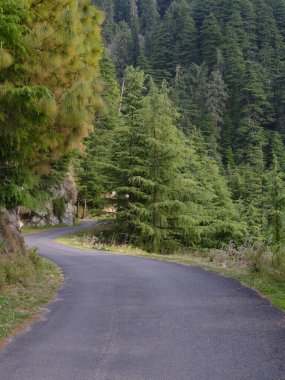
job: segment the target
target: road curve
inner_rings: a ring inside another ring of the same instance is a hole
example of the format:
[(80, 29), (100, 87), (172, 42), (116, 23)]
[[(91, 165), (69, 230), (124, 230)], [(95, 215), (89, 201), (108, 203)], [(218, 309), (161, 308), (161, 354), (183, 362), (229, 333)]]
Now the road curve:
[(7, 380), (164, 380), (285, 380), (285, 329), (284, 314), (253, 292), (236, 281), (196, 268), (145, 259), (85, 251), (56, 244), (52, 239), (75, 228), (45, 232), (27, 237), (27, 243), (39, 247), (41, 254), (59, 264), (65, 275), (65, 283), (58, 293), (58, 300), (50, 304), (44, 321), (34, 324), (29, 331), (15, 338), (0, 354), (0, 380)]

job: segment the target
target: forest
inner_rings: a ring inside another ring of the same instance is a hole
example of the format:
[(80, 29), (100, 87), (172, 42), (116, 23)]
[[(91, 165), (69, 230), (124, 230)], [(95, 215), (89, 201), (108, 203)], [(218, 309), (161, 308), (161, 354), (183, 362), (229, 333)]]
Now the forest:
[(175, 0), (96, 0), (94, 6), (90, 0), (41, 1), (37, 0), (1, 0), (0, 17), (0, 119), (0, 207), (7, 210), (22, 206), (39, 210), (50, 196), (48, 188), (61, 181), (71, 164), (76, 175), (79, 204), (85, 205), (83, 216), (109, 214), (112, 209), (116, 240), (142, 247), (152, 252), (170, 252), (189, 247), (215, 248), (236, 245), (262, 243), (280, 248), (285, 236), (285, 0)]

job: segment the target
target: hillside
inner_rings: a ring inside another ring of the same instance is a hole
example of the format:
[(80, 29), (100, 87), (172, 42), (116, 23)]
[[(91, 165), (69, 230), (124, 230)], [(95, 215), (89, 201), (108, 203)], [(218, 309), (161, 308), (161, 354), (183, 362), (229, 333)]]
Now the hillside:
[[(118, 1), (103, 0), (94, 2), (106, 12), (103, 33), (105, 45), (105, 57), (101, 64), (103, 79), (107, 83), (103, 97), (108, 110), (96, 120), (97, 129), (87, 142), (87, 155), (90, 169), (85, 161), (84, 178), (90, 178), (89, 188), (85, 180), (83, 197), (95, 212), (106, 206), (101, 194), (114, 191), (120, 196), (110, 202), (119, 210), (119, 220), (126, 222), (125, 239), (143, 240), (146, 245), (157, 233), (158, 239), (166, 240), (167, 247), (173, 241), (188, 245), (217, 246), (232, 241), (240, 244), (246, 241), (278, 243), (284, 238), (284, 181), (285, 159), (284, 147), (285, 97), (285, 5), (283, 0), (202, 1)], [(152, 91), (155, 86), (160, 94), (161, 119), (146, 121), (156, 101)], [(166, 141), (157, 137), (156, 146), (158, 150), (155, 154), (152, 143), (145, 145), (149, 135), (163, 125), (161, 132)], [(173, 132), (165, 126), (169, 122), (180, 133), (179, 142), (171, 138)], [(167, 162), (168, 173), (175, 183), (164, 183), (163, 166)], [(155, 165), (162, 173), (152, 171), (159, 150), (162, 158)], [(126, 194), (133, 192), (132, 201), (123, 205)], [(172, 151), (177, 163), (168, 163)], [(188, 151), (183, 157), (178, 157), (184, 149)], [(169, 111), (169, 118), (162, 119)], [(147, 96), (152, 96), (148, 105)], [(159, 147), (166, 147), (163, 153)], [(176, 184), (181, 191), (177, 193)]]

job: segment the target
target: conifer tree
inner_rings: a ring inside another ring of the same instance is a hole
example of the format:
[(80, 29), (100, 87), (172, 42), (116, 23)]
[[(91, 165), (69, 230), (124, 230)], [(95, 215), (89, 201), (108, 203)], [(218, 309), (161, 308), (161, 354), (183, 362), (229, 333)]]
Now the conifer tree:
[[(124, 110), (132, 117), (127, 117), (128, 123), (128, 129), (126, 129), (128, 145), (124, 144), (123, 151), (116, 153), (119, 158), (117, 164), (121, 173), (125, 173), (125, 185), (115, 189), (117, 196), (118, 220), (125, 222), (128, 233), (133, 241), (140, 242), (152, 250), (170, 249), (179, 242), (181, 236), (195, 230), (193, 225), (195, 218), (191, 217), (187, 206), (182, 201), (186, 194), (182, 195), (186, 183), (182, 176), (182, 169), (186, 162), (185, 150), (186, 146), (182, 135), (173, 124), (173, 108), (168, 98), (165, 87), (159, 92), (151, 83), (149, 94), (142, 98), (133, 95), (128, 92), (125, 100), (126, 104)], [(138, 79), (140, 84), (143, 76), (137, 74)], [(142, 89), (141, 85), (134, 88)], [(141, 95), (141, 91), (135, 93)], [(128, 162), (131, 157), (132, 162)]]
[(191, 64), (197, 60), (197, 37), (196, 30), (193, 18), (191, 16), (191, 9), (189, 5), (184, 1), (176, 2), (178, 1), (173, 1), (170, 6), (168, 11), (172, 14), (172, 22), (173, 26), (172, 29), (174, 34), (175, 48), (175, 60), (176, 66), (180, 65), (183, 67), (190, 67)]
[(156, 78), (160, 81), (164, 79), (170, 80), (174, 78), (177, 67), (190, 67), (193, 62), (197, 59), (197, 38), (195, 26), (193, 18), (190, 15), (190, 9), (188, 4), (184, 1), (173, 1), (165, 14), (160, 27), (154, 38), (154, 44), (152, 61), (156, 70)]
[(175, 53), (173, 49), (174, 43), (174, 35), (172, 27), (172, 17), (170, 11), (167, 11), (165, 14), (160, 26), (154, 36), (154, 43), (152, 59), (153, 64), (155, 68), (155, 78), (159, 82), (163, 81), (164, 79), (169, 80), (174, 77), (175, 69)]
[(0, 52), (0, 114), (1, 118), (0, 139), (0, 208), (5, 207), (11, 208), (23, 204), (30, 206), (35, 204), (35, 195), (42, 200), (43, 194), (37, 189), (38, 179), (33, 174), (31, 170), (36, 163), (39, 150), (44, 154), (50, 144), (44, 137), (48, 125), (53, 119), (54, 98), (47, 88), (32, 85), (29, 81), (29, 73), (27, 67), (22, 63), (35, 55), (35, 51), (28, 41), (31, 36), (31, 31), (26, 24), (31, 16), (28, 5), (25, 1), (3, 1), (0, 10), (0, 37), (1, 41)]
[(279, 243), (284, 237), (285, 208), (285, 191), (284, 172), (281, 171), (279, 163), (277, 158), (275, 154), (273, 154), (273, 162), (271, 167), (267, 175), (268, 187), (267, 200), (268, 210), (267, 208), (268, 216), (269, 232), (272, 234), (272, 243)]
[(102, 31), (103, 36), (105, 43), (109, 44), (112, 40), (114, 36), (116, 29), (116, 24), (114, 20), (115, 14), (115, 8), (114, 1), (112, 0), (96, 0), (94, 3), (100, 7), (104, 12), (105, 18)]
[(201, 36), (202, 40), (201, 47), (201, 51), (203, 59), (210, 68), (213, 68), (217, 51), (220, 47), (222, 42), (222, 35), (220, 26), (215, 16), (211, 13), (210, 15), (206, 17), (203, 23), (201, 30)]
[(257, 52), (258, 48), (257, 44), (256, 27), (256, 14), (254, 6), (252, 2), (247, 0), (241, 4), (241, 14), (244, 23), (243, 26), (245, 34), (245, 38), (244, 42), (243, 51), (246, 58), (250, 60), (256, 59)]
[(118, 217), (124, 219), (128, 213), (129, 200), (135, 199), (138, 195), (135, 188), (133, 188), (129, 180), (130, 177), (137, 164), (137, 160), (142, 159), (144, 152), (137, 140), (140, 136), (138, 132), (139, 128), (136, 121), (137, 113), (141, 106), (141, 102), (145, 92), (145, 83), (146, 79), (143, 71), (131, 67), (127, 67), (125, 75), (124, 88), (120, 102), (120, 106), (122, 117), (122, 121), (118, 124), (114, 130), (114, 143), (112, 149), (112, 153), (111, 166), (109, 172), (111, 178), (112, 188), (109, 189), (116, 192), (116, 199), (110, 199), (111, 205), (115, 202), (115, 206), (117, 210)]
[(74, 0), (55, 1), (45, 2), (33, 0), (33, 17), (31, 23), (33, 30), (33, 43), (37, 53), (36, 57), (31, 63), (31, 80), (33, 84), (48, 87), (53, 94), (57, 107), (54, 123), (49, 126), (49, 132), (46, 137), (52, 143), (53, 147), (49, 155), (49, 159), (57, 158), (67, 149), (72, 149), (80, 144), (82, 137), (86, 136), (92, 127), (95, 109), (101, 104), (98, 95), (100, 91), (99, 76), (99, 60), (101, 53), (100, 26), (103, 17), (98, 9), (92, 5), (91, 0), (84, 0), (79, 3)]
[(123, 78), (126, 67), (131, 64), (132, 58), (132, 33), (131, 29), (124, 20), (117, 25), (115, 37), (111, 43), (108, 47), (112, 58), (115, 65), (116, 71), (118, 78)]
[(220, 138), (221, 128), (224, 123), (224, 115), (226, 107), (227, 98), (228, 98), (226, 85), (223, 79), (223, 58), (220, 52), (218, 50), (217, 57), (217, 61), (216, 66), (212, 72), (209, 79), (208, 88), (207, 100), (211, 122), (214, 127), (214, 130), (212, 136), (215, 140), (216, 145)]
[(208, 154), (208, 148), (201, 134), (197, 129), (193, 129), (188, 138), (188, 163), (189, 167), (186, 173), (191, 173), (192, 177), (198, 185), (194, 192), (191, 196), (193, 201), (201, 207), (199, 212), (202, 217), (202, 223), (200, 220), (200, 243), (205, 246), (212, 247), (217, 247), (224, 243), (231, 241), (240, 242), (243, 240), (246, 229), (246, 224), (242, 219), (238, 211), (236, 206), (232, 200), (232, 195), (225, 179), (222, 175), (218, 163)]
[(141, 50), (138, 59), (137, 67), (141, 70), (147, 75), (151, 75), (151, 77), (153, 73), (153, 69), (149, 60), (145, 55), (143, 50)]
[[(284, 26), (284, 1), (250, 0), (235, 1), (221, 0), (188, 1), (150, 0), (145, 1), (139, 0), (138, 5), (138, 19), (140, 26), (139, 40), (141, 49), (137, 60), (133, 58), (130, 41), (128, 53), (124, 56), (119, 75), (122, 79), (126, 64), (134, 63), (148, 74), (152, 75), (159, 87), (164, 79), (169, 82), (171, 98), (180, 113), (177, 122), (178, 127), (189, 137), (196, 128), (202, 133), (206, 152), (198, 156), (201, 162), (205, 153), (208, 159), (214, 159), (223, 171), (230, 185), (234, 201), (242, 212), (239, 216), (243, 223), (248, 223), (248, 233), (253, 240), (265, 238), (267, 228), (271, 224), (267, 214), (270, 207), (268, 171), (272, 167), (275, 154), (281, 172), (285, 171), (284, 164), (285, 111), (284, 102), (285, 96), (284, 63), (285, 59)], [(128, 136), (130, 124), (129, 110), (123, 110), (126, 103), (123, 98), (122, 109), (126, 125), (120, 127), (122, 136)], [(145, 94), (145, 88), (134, 111), (137, 128), (139, 124), (137, 120)], [(123, 55), (123, 43), (117, 48), (109, 52), (115, 51), (114, 62)], [(120, 1), (116, 5), (120, 12), (124, 9), (129, 9), (130, 2)], [(204, 214), (204, 202), (199, 205), (203, 220), (210, 220), (209, 214)], [(131, 42), (131, 19), (124, 16)], [(200, 167), (201, 172), (200, 177), (206, 176), (204, 169)], [(194, 189), (200, 183), (197, 175)], [(117, 21), (123, 18), (116, 13)], [(130, 139), (125, 138), (125, 147)], [(212, 201), (207, 204), (209, 211)], [(122, 197), (121, 201), (126, 202), (126, 198)], [(217, 63), (217, 51), (220, 58)], [(195, 214), (198, 222), (200, 217)], [(147, 85), (146, 78), (143, 86)]]
[(157, 2), (158, 4), (158, 8), (161, 15), (164, 15), (165, 12), (169, 6), (171, 2), (171, 0), (159, 0)]
[(85, 153), (79, 157), (75, 161), (78, 189), (78, 204), (83, 207), (82, 217), (85, 217), (87, 210), (92, 214), (97, 214), (103, 211), (107, 203), (106, 194), (110, 191), (111, 181), (108, 174), (110, 170), (112, 149), (114, 136), (114, 129), (119, 127), (121, 121), (119, 113), (119, 103), (120, 95), (117, 81), (115, 75), (115, 68), (106, 55), (104, 54), (101, 63), (101, 73), (104, 84), (102, 95), (104, 103), (102, 110), (95, 119), (95, 130), (88, 137), (85, 141)]
[(124, 21), (126, 22), (130, 21), (130, 4), (129, 0), (117, 0), (114, 2), (115, 8), (115, 20), (118, 22)]
[(137, 65), (140, 51), (139, 34), (139, 23), (138, 18), (133, 16), (131, 19), (131, 33), (132, 37), (131, 54), (132, 54), (131, 59), (131, 64), (133, 65)]
[(152, 85), (150, 90), (150, 94), (143, 99), (143, 105), (138, 115), (139, 122), (144, 132), (146, 140), (145, 162), (141, 166), (137, 175), (132, 178), (132, 181), (139, 190), (144, 193), (144, 198), (142, 202), (137, 202), (131, 206), (131, 211), (134, 215), (135, 228), (138, 228), (143, 240), (151, 249), (160, 250), (167, 247), (167, 244), (171, 244), (171, 240), (180, 234), (179, 230), (183, 229), (187, 230), (187, 220), (189, 217), (187, 208), (179, 198), (173, 195), (178, 192), (177, 184), (181, 182), (180, 173), (183, 162), (183, 139), (176, 128), (173, 124), (173, 110), (167, 95), (165, 87), (160, 94)]
[(77, 144), (84, 134), (91, 128), (95, 109), (100, 101), (97, 80), (99, 74), (100, 40), (100, 30), (101, 14), (88, 0), (78, 3), (74, 1), (66, 1), (59, 3), (55, 1), (45, 2), (34, 0), (30, 2), (22, 1), (3, 1), (0, 14), (2, 20), (0, 32), (3, 36), (0, 57), (2, 64), (0, 79), (1, 92), (0, 99), (0, 110), (2, 122), (1, 135), (1, 166), (5, 167), (2, 172), (5, 179), (2, 183), (2, 204), (11, 207), (21, 204), (30, 204), (39, 190), (40, 173), (47, 172), (54, 161)]
[(141, 11), (140, 24), (142, 33), (145, 35), (154, 31), (157, 27), (159, 23), (160, 19), (157, 7), (157, 1), (155, 0), (143, 0), (141, 3)]

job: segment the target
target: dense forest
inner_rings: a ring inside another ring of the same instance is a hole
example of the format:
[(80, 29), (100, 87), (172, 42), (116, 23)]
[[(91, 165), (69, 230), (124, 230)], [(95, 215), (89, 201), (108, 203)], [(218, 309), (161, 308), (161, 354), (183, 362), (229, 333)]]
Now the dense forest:
[[(103, 33), (106, 54), (101, 62), (102, 76), (106, 84), (103, 96), (107, 109), (105, 115), (97, 119), (95, 133), (88, 137), (81, 184), (85, 189), (79, 193), (95, 212), (111, 204), (115, 207), (121, 238), (146, 246), (152, 250), (172, 250), (179, 246), (200, 245), (206, 247), (220, 246), (231, 241), (238, 243), (264, 241), (274, 244), (284, 239), (285, 184), (284, 180), (285, 162), (284, 138), (285, 134), (285, 4), (283, 0), (263, 0), (173, 1), (97, 0), (96, 4), (106, 12)], [(111, 199), (101, 195), (113, 193)]]
[[(0, 47), (0, 207), (9, 209), (21, 206), (41, 208), (49, 196), (47, 189), (62, 177), (71, 163), (75, 169), (79, 193), (78, 201), (92, 216), (115, 210), (116, 240), (146, 247), (151, 251), (174, 251), (182, 247), (219, 247), (232, 242), (236, 244), (263, 242), (278, 245), (285, 237), (285, 8), (285, 0), (180, 0), (96, 0), (93, 7), (91, 0), (38, 1), (1, 0)], [(101, 42), (100, 26), (104, 19)]]

